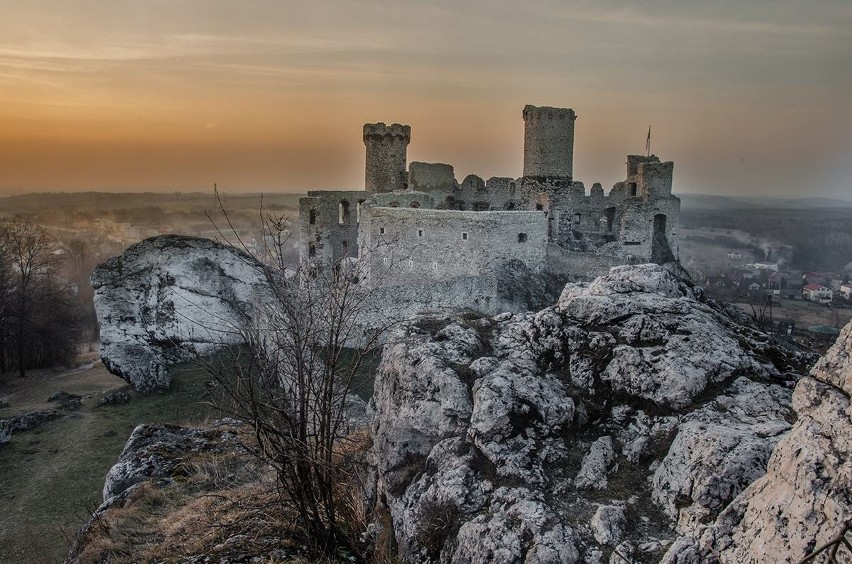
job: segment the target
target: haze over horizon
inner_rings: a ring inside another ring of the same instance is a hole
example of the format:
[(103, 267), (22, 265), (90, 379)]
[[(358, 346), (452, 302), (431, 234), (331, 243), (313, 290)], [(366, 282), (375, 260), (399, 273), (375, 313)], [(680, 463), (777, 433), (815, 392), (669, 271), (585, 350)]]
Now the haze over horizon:
[(623, 178), (625, 154), (644, 152), (646, 129), (652, 125), (652, 152), (675, 163), (674, 192), (743, 196), (849, 198), (852, 186), (852, 115), (847, 102), (852, 83), (852, 5), (842, 0), (681, 2), (541, 1), (499, 7), (483, 0), (467, 2), (311, 1), (153, 0), (145, 1), (33, 0), (23, 3), (1, 0), (0, 33), (0, 195), (54, 190), (205, 191), (215, 182), (225, 191), (292, 191), (363, 187), (363, 123), (397, 121), (413, 126), (408, 160), (452, 163), (459, 181), (471, 172), (484, 177), (521, 175), (523, 134), (521, 110), (525, 104), (573, 107), (577, 113), (574, 165), (575, 179), (608, 187)]

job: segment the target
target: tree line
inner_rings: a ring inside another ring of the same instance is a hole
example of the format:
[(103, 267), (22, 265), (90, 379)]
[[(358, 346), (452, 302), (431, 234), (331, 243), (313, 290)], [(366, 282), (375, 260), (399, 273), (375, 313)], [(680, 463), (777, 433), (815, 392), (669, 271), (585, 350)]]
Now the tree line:
[[(71, 364), (78, 352), (78, 345), (83, 336), (81, 332), (86, 325), (88, 316), (78, 297), (80, 287), (67, 282), (60, 274), (65, 257), (55, 252), (58, 248), (55, 241), (44, 228), (16, 218), (0, 223), (0, 372), (15, 371), (23, 378), (28, 370)], [(70, 254), (74, 255), (74, 245)]]

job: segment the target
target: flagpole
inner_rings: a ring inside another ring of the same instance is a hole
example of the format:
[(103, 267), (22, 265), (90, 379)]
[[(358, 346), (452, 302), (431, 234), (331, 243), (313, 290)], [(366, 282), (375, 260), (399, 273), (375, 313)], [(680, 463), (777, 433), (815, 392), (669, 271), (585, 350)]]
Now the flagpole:
[(646, 156), (650, 156), (650, 152), (651, 134), (651, 127), (649, 124), (648, 132), (646, 140)]

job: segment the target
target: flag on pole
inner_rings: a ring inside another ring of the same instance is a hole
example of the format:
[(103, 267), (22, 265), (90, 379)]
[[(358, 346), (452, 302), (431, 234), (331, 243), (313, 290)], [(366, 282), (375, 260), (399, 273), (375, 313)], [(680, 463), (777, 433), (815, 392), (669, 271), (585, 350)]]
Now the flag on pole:
[(650, 152), (651, 134), (651, 126), (649, 125), (646, 141), (646, 156), (650, 156)]

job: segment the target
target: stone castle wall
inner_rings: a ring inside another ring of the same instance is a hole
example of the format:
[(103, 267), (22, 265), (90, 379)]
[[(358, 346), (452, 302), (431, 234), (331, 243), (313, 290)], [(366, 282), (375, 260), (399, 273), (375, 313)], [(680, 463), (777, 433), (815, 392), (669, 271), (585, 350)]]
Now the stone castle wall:
[(346, 257), (358, 257), (358, 220), (368, 195), (363, 191), (311, 191), (306, 198), (300, 198), (299, 209), (300, 260), (326, 264), (332, 264)]
[[(394, 295), (409, 308), (425, 307), (440, 297), (432, 290), (439, 287), (450, 296), (442, 301), (450, 307), (466, 303), (487, 314), (489, 307), (507, 307), (512, 300), (500, 295), (501, 285), (496, 278), (507, 276), (507, 267), (575, 279), (597, 276), (616, 264), (643, 262), (667, 262), (676, 259), (680, 200), (671, 194), (673, 165), (653, 155), (628, 155), (625, 180), (616, 184), (607, 195), (600, 184), (593, 184), (588, 193), (583, 183), (573, 180), (573, 149), (575, 114), (572, 109), (528, 106), (524, 108), (524, 170), (521, 178), (467, 176), (459, 183), (450, 164), (413, 162), (406, 168), (406, 154), (411, 132), (408, 125), (365, 124), (363, 137), (366, 149), (365, 191), (311, 192), (300, 201), (301, 258), (320, 268), (335, 266), (343, 259), (359, 257), (366, 271), (365, 282), (376, 288), (397, 288)], [(412, 296), (429, 294), (419, 302)]]
[(380, 207), (371, 207), (362, 217), (359, 246), (364, 249), (370, 283), (375, 286), (416, 285), (465, 277), (484, 276), (494, 272), (501, 265), (515, 259), (531, 270), (541, 270), (544, 266), (546, 238), (546, 220), (542, 212), (481, 212)]

